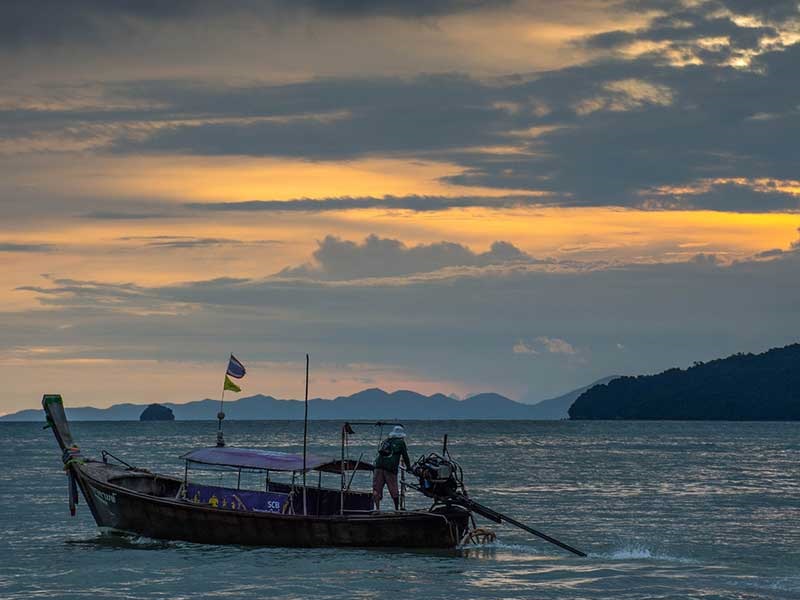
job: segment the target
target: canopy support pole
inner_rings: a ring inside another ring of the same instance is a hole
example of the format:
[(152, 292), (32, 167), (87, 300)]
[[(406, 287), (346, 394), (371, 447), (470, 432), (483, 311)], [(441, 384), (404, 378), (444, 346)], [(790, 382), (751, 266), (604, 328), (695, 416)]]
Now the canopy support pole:
[(345, 470), (345, 457), (346, 431), (346, 425), (343, 424), (341, 434), (341, 466), (340, 470), (341, 472), (340, 495), (340, 515), (343, 515), (344, 511), (344, 493), (346, 477)]
[(317, 491), (316, 512), (316, 516), (319, 516), (320, 512), (321, 492), (321, 487), (322, 471), (318, 471), (318, 486)]
[(308, 419), (308, 397), (309, 375), (309, 355), (306, 353), (306, 368), (305, 391), (304, 433), (303, 442), (303, 514), (307, 516), (306, 472), (307, 458), (307, 441)]

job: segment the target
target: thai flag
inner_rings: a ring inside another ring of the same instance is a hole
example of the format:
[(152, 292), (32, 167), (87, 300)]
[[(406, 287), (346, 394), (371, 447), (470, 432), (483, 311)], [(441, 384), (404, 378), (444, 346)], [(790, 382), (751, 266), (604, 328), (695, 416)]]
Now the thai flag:
[(229, 363), (227, 369), (227, 375), (234, 378), (239, 379), (243, 378), (246, 374), (246, 370), (243, 364), (232, 354), (230, 356)]

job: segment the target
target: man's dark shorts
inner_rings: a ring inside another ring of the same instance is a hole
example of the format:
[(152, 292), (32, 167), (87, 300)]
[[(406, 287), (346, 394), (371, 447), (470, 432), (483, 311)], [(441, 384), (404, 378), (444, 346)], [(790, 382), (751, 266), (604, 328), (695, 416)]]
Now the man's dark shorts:
[(398, 498), (399, 494), (398, 489), (398, 477), (397, 473), (393, 473), (384, 469), (375, 469), (373, 479), (373, 496), (376, 502), (378, 502), (382, 499), (382, 495), (384, 484), (388, 487), (390, 496), (393, 498)]

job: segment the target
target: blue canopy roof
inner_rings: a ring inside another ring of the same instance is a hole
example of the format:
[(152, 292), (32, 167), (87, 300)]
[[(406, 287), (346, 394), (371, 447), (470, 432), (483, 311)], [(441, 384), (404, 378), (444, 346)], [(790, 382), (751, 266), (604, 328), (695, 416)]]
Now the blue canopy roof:
[[(186, 460), (201, 464), (278, 471), (303, 471), (303, 454), (293, 454), (263, 449), (224, 447), (210, 447), (193, 450), (180, 457)], [(340, 472), (342, 466), (341, 461), (333, 458), (306, 454), (306, 470), (318, 470), (330, 472)], [(350, 470), (373, 470), (372, 464), (347, 460), (346, 468)]]

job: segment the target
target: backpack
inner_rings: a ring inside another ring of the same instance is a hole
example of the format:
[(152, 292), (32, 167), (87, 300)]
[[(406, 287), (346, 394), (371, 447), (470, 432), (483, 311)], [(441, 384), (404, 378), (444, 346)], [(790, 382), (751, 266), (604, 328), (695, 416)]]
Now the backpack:
[(387, 457), (391, 456), (394, 453), (394, 449), (390, 439), (387, 439), (382, 442), (378, 450), (378, 453), (380, 456)]

